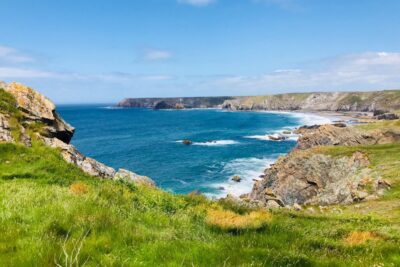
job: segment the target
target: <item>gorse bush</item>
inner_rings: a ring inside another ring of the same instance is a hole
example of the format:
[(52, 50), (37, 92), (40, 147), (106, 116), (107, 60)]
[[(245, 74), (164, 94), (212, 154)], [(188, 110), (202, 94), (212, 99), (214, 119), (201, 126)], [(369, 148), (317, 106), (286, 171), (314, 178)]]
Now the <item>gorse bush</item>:
[(241, 215), (229, 210), (221, 210), (209, 209), (207, 212), (206, 223), (210, 226), (223, 230), (228, 231), (258, 230), (266, 226), (270, 222), (272, 218), (271, 214), (265, 211), (253, 211), (248, 214)]

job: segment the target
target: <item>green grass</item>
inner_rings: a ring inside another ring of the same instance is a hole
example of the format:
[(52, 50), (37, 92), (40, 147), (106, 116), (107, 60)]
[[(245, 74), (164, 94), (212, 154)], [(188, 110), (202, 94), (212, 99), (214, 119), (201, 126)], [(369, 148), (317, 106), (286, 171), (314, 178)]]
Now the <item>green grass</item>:
[(16, 116), (19, 112), (15, 98), (9, 93), (4, 90), (5, 89), (0, 88), (0, 113), (12, 115)]
[[(75, 167), (63, 161), (58, 152), (34, 142), (32, 149), (12, 144), (0, 144), (0, 266), (51, 266), (57, 263), (65, 266), (65, 255), (76, 257), (81, 266), (85, 261), (87, 266), (368, 266), (379, 264), (390, 266), (400, 266), (400, 217), (398, 206), (380, 205), (379, 210), (384, 210), (392, 215), (388, 217), (372, 211), (364, 214), (353, 206), (340, 207), (344, 213), (336, 213), (334, 206), (321, 213), (293, 212), (281, 210), (272, 213), (271, 220), (262, 228), (233, 231), (224, 231), (207, 224), (207, 211), (214, 209), (230, 210), (239, 214), (246, 214), (251, 211), (227, 202), (212, 202), (201, 196), (185, 196), (175, 195), (156, 189), (97, 179), (83, 173)], [(346, 237), (353, 231), (369, 231), (381, 237), (356, 246), (346, 244)], [(392, 153), (398, 153), (400, 149), (396, 147), (385, 147), (372, 151), (377, 157), (373, 164), (379, 164), (386, 159), (378, 159), (378, 155), (385, 156), (385, 148)], [(351, 153), (345, 149), (340, 153)], [(391, 199), (384, 203), (394, 203)]]

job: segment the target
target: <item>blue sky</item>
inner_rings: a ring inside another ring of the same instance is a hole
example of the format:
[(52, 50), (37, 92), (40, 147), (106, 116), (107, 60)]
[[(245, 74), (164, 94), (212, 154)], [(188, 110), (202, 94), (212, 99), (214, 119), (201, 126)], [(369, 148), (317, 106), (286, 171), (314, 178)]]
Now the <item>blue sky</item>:
[(178, 0), (118, 0), (114, 1), (44, 0), (0, 0), (0, 8), (2, 19), (0, 26), (0, 80), (23, 82), (41, 91), (57, 103), (115, 102), (125, 97), (240, 95), (251, 95), (308, 91), (367, 90), (393, 88), (400, 88), (400, 1), (394, 0)]

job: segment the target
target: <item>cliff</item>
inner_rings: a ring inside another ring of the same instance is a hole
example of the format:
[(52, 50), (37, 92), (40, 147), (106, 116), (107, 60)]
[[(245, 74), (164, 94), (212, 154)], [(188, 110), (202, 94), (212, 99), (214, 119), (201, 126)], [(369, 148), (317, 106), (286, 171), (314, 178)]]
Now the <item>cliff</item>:
[(117, 107), (134, 108), (141, 108), (164, 109), (200, 108), (215, 108), (219, 107), (227, 100), (234, 99), (231, 97), (184, 97), (180, 98), (127, 98), (123, 100), (116, 105)]
[(227, 100), (223, 103), (222, 107), (231, 110), (292, 110), (315, 111), (353, 111), (372, 112), (376, 111), (393, 112), (400, 110), (400, 90), (390, 90), (386, 91), (364, 92), (346, 92), (324, 93), (296, 93), (262, 96), (236, 97), (235, 99)]
[[(400, 120), (377, 122), (371, 124), (343, 127), (343, 125), (326, 125), (310, 127), (302, 127), (296, 131), (301, 136), (296, 147), (286, 156), (279, 158), (275, 164), (265, 170), (262, 180), (256, 182), (248, 199), (263, 206), (271, 206), (311, 205), (349, 204), (355, 202), (375, 199), (383, 195), (386, 189), (390, 188), (392, 184), (398, 183), (398, 176), (388, 175), (381, 167), (387, 168), (395, 171), (399, 154), (400, 142)], [(390, 154), (389, 150), (394, 149), (395, 153)], [(386, 149), (388, 154), (384, 154)]]
[(62, 156), (67, 162), (75, 165), (82, 170), (90, 175), (101, 178), (118, 180), (122, 179), (128, 181), (154, 185), (154, 183), (150, 178), (133, 173), (123, 169), (118, 171), (80, 153), (74, 146), (69, 143), (74, 133), (75, 129), (63, 120), (56, 111), (55, 105), (46, 97), (31, 88), (16, 82), (7, 84), (2, 81), (0, 91), (0, 141), (15, 143), (20, 143), (28, 147), (32, 147), (32, 142), (36, 140), (46, 145), (46, 146), (60, 150)]

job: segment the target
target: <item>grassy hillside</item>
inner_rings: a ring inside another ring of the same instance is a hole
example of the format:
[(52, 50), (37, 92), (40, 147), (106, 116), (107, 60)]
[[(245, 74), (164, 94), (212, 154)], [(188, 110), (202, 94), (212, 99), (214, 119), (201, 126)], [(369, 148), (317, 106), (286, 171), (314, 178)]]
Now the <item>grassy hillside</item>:
[[(20, 144), (0, 143), (0, 266), (204, 266), (400, 266), (400, 200), (399, 173), (400, 143), (379, 146), (315, 148), (320, 153), (326, 153), (336, 156), (346, 155), (355, 150), (367, 152), (371, 160), (371, 166), (393, 183), (392, 189), (382, 199), (355, 205), (323, 208), (306, 206), (301, 212), (282, 209), (269, 212), (262, 210), (252, 210), (226, 200), (214, 202), (196, 194), (187, 196), (170, 194), (154, 188), (96, 178), (86, 174), (76, 167), (64, 161), (58, 150), (46, 147), (34, 138), (34, 133), (40, 129), (40, 125), (33, 124), (28, 127), (33, 139), (32, 147), (28, 148)], [(12, 121), (13, 133), (18, 136), (19, 113), (10, 95), (0, 90), (0, 112), (8, 115)], [(382, 124), (367, 125), (359, 127), (397, 127), (398, 121)]]
[[(84, 263), (88, 266), (102, 265), (111, 266), (193, 266), (362, 266), (395, 266), (400, 264), (400, 217), (397, 186), (386, 199), (372, 203), (364, 203), (359, 206), (333, 207), (320, 212), (316, 206), (313, 211), (277, 211), (269, 214), (259, 211), (249, 215), (251, 211), (228, 202), (213, 203), (200, 196), (177, 196), (155, 189), (96, 179), (83, 173), (78, 169), (64, 162), (56, 151), (35, 143), (32, 148), (11, 144), (0, 144), (0, 238), (0, 266), (45, 266), (59, 264), (63, 266), (78, 266)], [(391, 160), (400, 158), (400, 145), (394, 145)], [(388, 164), (389, 158), (381, 159)]]

